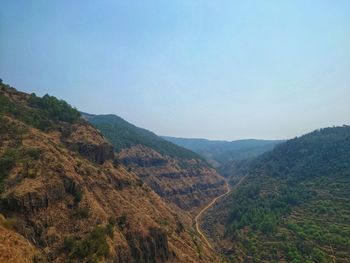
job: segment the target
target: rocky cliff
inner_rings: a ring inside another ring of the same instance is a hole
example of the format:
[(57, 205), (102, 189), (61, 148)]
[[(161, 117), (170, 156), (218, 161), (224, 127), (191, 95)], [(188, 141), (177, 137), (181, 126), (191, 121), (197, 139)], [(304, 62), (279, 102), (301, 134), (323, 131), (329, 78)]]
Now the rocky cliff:
[[(79, 117), (69, 105), (50, 96), (42, 98), (19, 92), (1, 83), (0, 106), (0, 202), (0, 233), (14, 238), (10, 239), (0, 238), (1, 262), (13, 262), (17, 260), (43, 262), (47, 261), (60, 262), (74, 261), (85, 262), (207, 262), (217, 259), (215, 255), (202, 243), (191, 227), (192, 221), (187, 215), (174, 207), (170, 208), (157, 194), (134, 173), (127, 170), (125, 166), (115, 163), (112, 147), (99, 132)], [(168, 166), (168, 160), (144, 160), (143, 167)], [(195, 179), (195, 174), (188, 174), (192, 184), (196, 184), (205, 194), (205, 186)], [(169, 187), (168, 196), (176, 189)], [(129, 155), (133, 164), (133, 157)]]
[(204, 164), (202, 160), (194, 159), (179, 159), (161, 154), (150, 148), (141, 145), (137, 145), (127, 149), (122, 150), (118, 155), (119, 160), (132, 171), (134, 172), (158, 194), (165, 199), (183, 209), (187, 211), (195, 212), (199, 208), (208, 203), (212, 199), (225, 191), (224, 185), (225, 181), (215, 170)]

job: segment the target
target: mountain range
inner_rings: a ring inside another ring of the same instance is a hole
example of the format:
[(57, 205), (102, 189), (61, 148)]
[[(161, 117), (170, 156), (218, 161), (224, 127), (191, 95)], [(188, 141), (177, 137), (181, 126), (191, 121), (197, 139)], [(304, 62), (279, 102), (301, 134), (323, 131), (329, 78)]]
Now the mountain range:
[(159, 136), (152, 132), (134, 125), (116, 115), (98, 115), (80, 112), (64, 101), (49, 95), (41, 97), (21, 92), (0, 82), (0, 262), (118, 262), (123, 263), (204, 262), (350, 262), (350, 126), (323, 128), (290, 140), (260, 140), (216, 141)]

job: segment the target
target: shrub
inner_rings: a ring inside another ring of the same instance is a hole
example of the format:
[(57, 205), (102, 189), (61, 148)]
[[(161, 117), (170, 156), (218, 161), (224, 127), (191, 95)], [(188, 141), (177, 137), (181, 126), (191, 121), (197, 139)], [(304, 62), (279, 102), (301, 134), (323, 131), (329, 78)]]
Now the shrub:
[(87, 259), (87, 262), (97, 258), (106, 257), (109, 255), (109, 247), (107, 241), (108, 228), (109, 224), (106, 227), (98, 226), (93, 229), (85, 238), (81, 240), (77, 240), (77, 238), (71, 237), (65, 237), (64, 244), (65, 248), (69, 251), (70, 255), (69, 255), (71, 259), (78, 259), (82, 260)]
[(74, 213), (75, 217), (80, 218), (88, 218), (90, 215), (90, 211), (88, 207), (82, 207), (84, 208), (79, 208), (75, 214)]
[(126, 226), (127, 216), (125, 212), (124, 211), (120, 217), (118, 217), (117, 222), (118, 225), (120, 229), (122, 229)]
[(78, 189), (73, 193), (74, 199), (74, 201), (77, 203), (79, 203), (81, 200), (83, 196), (83, 191)]
[(141, 179), (136, 179), (136, 184), (138, 187), (142, 187), (144, 183)]
[(8, 176), (8, 174), (16, 164), (17, 158), (18, 160), (18, 155), (17, 151), (12, 149), (8, 149), (3, 155), (0, 159), (0, 193), (3, 191), (4, 187), (3, 183), (4, 179)]
[(31, 158), (35, 160), (38, 160), (40, 158), (41, 154), (41, 150), (37, 148), (30, 148), (26, 149), (26, 154)]

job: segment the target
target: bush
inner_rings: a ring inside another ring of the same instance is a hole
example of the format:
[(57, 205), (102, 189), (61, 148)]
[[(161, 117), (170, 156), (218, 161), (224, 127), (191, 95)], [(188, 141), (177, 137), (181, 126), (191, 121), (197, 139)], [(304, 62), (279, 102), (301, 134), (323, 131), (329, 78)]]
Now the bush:
[(127, 216), (125, 212), (124, 211), (120, 217), (118, 217), (117, 222), (118, 225), (120, 229), (122, 229), (126, 226)]
[(84, 208), (79, 208), (75, 214), (74, 215), (75, 217), (80, 218), (88, 218), (90, 215), (90, 211), (88, 207), (82, 207)]
[(26, 154), (31, 158), (34, 160), (38, 160), (40, 158), (41, 154), (41, 150), (37, 148), (30, 148), (26, 149)]
[(69, 251), (70, 255), (69, 255), (71, 259), (78, 259), (82, 260), (87, 259), (87, 261), (98, 258), (105, 257), (109, 256), (109, 247), (107, 241), (107, 236), (111, 228), (109, 223), (106, 227), (98, 226), (93, 229), (88, 236), (81, 240), (77, 240), (77, 238), (71, 237), (65, 237), (64, 244), (65, 248)]
[(136, 179), (136, 184), (138, 187), (142, 187), (144, 183), (141, 179)]
[(4, 187), (3, 183), (4, 179), (8, 176), (9, 173), (16, 164), (17, 158), (18, 160), (18, 155), (17, 151), (12, 149), (8, 149), (3, 155), (0, 160), (0, 193), (3, 191)]
[(77, 204), (78, 203), (82, 200), (83, 195), (83, 191), (78, 189), (73, 193), (74, 199), (74, 200)]

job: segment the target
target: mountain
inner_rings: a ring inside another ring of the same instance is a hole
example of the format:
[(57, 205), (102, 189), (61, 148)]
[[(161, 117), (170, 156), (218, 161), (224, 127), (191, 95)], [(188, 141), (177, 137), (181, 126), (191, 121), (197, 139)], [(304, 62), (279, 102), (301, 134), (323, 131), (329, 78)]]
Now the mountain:
[(171, 142), (187, 149), (191, 150), (204, 157), (216, 167), (222, 166), (238, 161), (245, 159), (253, 158), (267, 151), (272, 150), (275, 146), (284, 141), (280, 140), (257, 140), (253, 139), (230, 141), (211, 140), (203, 139), (177, 138), (173, 137), (163, 136), (163, 138)]
[(114, 146), (118, 156), (119, 161), (135, 173), (158, 194), (171, 203), (187, 211), (194, 212), (207, 203), (213, 198), (225, 191), (225, 180), (199, 155), (191, 151), (167, 141), (147, 130), (135, 126), (115, 115), (95, 115), (83, 113), (84, 118), (94, 125)]
[(170, 206), (134, 173), (116, 161), (113, 146), (105, 140), (102, 134), (81, 117), (79, 112), (64, 101), (48, 95), (41, 97), (20, 92), (0, 82), (0, 262), (158, 262), (212, 262), (218, 259), (196, 233), (192, 225), (192, 219), (180, 209)]
[(104, 134), (114, 146), (116, 151), (119, 152), (124, 149), (139, 145), (143, 145), (156, 151), (161, 154), (180, 159), (203, 159), (199, 155), (191, 151), (167, 141), (158, 136), (152, 132), (142, 128), (140, 128), (126, 121), (120, 117), (112, 114), (102, 115), (95, 115), (86, 113), (82, 113), (83, 117), (104, 133)]
[(203, 228), (221, 251), (234, 261), (242, 262), (246, 260), (272, 262), (350, 262), (350, 130), (350, 126), (321, 129), (278, 145), (271, 151), (266, 153), (252, 161), (237, 174), (243, 182), (225, 198), (210, 209), (203, 220)]

